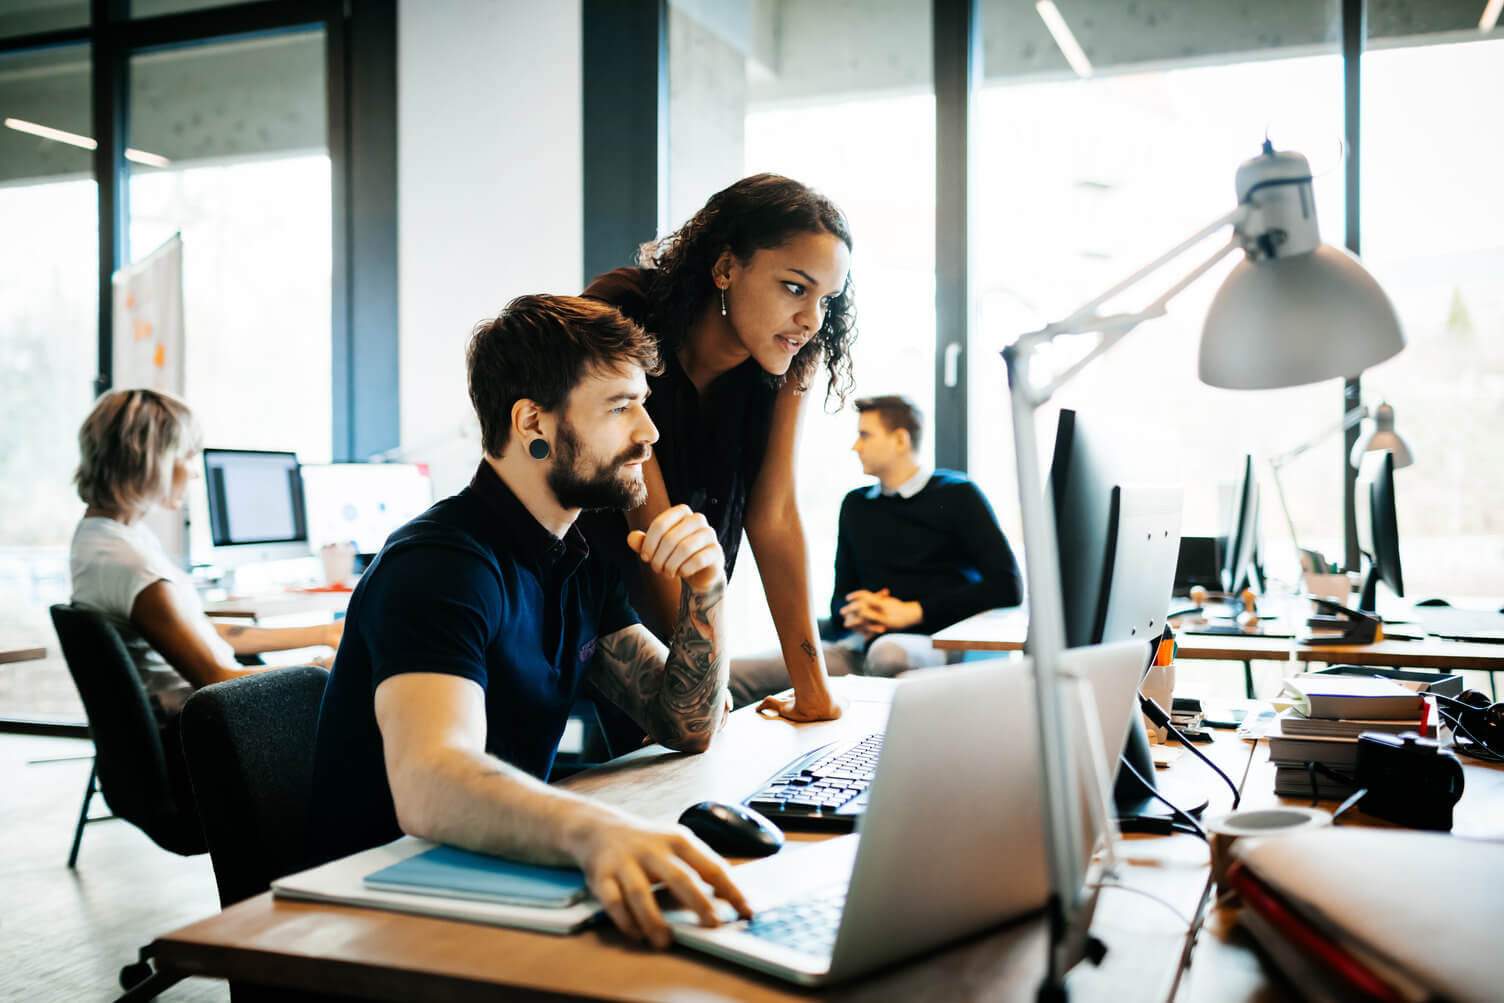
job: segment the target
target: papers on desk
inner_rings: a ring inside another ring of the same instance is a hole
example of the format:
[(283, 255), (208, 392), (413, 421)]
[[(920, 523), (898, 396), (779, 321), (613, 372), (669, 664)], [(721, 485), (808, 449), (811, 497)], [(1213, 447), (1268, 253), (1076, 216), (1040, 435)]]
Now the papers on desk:
[(1270, 957), (1311, 999), (1497, 1000), (1504, 981), (1504, 954), (1496, 947), (1500, 889), (1504, 887), (1504, 851), (1496, 844), (1436, 834), (1371, 829), (1325, 828), (1260, 841), (1239, 848), (1240, 864), (1230, 879), (1245, 903), (1240, 920)]
[[(572, 933), (588, 923), (601, 909), (592, 897), (562, 907), (532, 906), (457, 897), (453, 894), (424, 894), (411, 891), (395, 891), (367, 885), (367, 878), (439, 847), (431, 842), (407, 837), (272, 882), (273, 895), (282, 898), (374, 908), (560, 934)], [(485, 879), (477, 873), (477, 883)], [(489, 880), (496, 881), (494, 870)], [(453, 860), (448, 870), (453, 873)]]

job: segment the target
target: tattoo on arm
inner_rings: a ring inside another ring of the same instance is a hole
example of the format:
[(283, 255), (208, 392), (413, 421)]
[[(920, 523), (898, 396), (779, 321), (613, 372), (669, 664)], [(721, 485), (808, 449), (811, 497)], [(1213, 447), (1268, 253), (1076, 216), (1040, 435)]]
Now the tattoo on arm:
[(228, 638), (239, 637), (246, 633), (247, 628), (240, 626), (232, 626), (225, 629), (225, 636)]
[(643, 628), (622, 630), (601, 640), (599, 655), (604, 664), (592, 675), (597, 691), (636, 718), (654, 739), (672, 748), (701, 745), (718, 724), (726, 697), (727, 682), (723, 652), (719, 651), (710, 616), (724, 598), (723, 584), (702, 595), (682, 585), (679, 615), (666, 657)]
[(812, 662), (817, 659), (817, 652), (810, 640), (806, 639), (800, 645), (801, 649)]

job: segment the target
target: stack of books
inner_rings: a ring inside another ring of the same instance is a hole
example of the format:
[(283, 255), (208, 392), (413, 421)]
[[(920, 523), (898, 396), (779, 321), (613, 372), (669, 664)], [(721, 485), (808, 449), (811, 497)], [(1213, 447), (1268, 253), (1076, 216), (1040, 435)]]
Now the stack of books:
[(1284, 683), (1293, 705), (1279, 717), (1278, 730), (1269, 736), (1270, 755), (1276, 766), (1275, 793), (1279, 796), (1341, 801), (1354, 793), (1358, 738), (1363, 732), (1426, 733), (1428, 706), (1418, 692), (1387, 679), (1314, 673), (1295, 676)]

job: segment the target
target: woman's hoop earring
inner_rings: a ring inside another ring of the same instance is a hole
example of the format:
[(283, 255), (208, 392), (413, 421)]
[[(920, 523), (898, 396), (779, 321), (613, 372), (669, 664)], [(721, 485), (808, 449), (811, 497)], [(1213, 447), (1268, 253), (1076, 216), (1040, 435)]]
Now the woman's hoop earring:
[(545, 459), (549, 456), (550, 450), (548, 443), (542, 437), (529, 442), (528, 447), (529, 454), (535, 459), (541, 460)]
[(725, 292), (725, 288), (723, 286), (720, 290), (720, 312), (723, 317), (727, 316), (727, 309)]

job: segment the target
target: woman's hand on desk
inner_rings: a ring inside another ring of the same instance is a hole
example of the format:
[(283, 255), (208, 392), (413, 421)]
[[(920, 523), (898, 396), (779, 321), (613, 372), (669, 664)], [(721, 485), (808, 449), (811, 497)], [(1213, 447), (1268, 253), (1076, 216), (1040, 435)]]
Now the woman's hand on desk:
[(714, 904), (704, 885), (733, 906), (741, 916), (751, 917), (751, 909), (742, 893), (731, 880), (725, 861), (682, 826), (656, 826), (612, 813), (603, 818), (592, 811), (573, 850), (592, 892), (615, 924), (629, 938), (646, 941), (659, 949), (668, 947), (673, 939), (655, 900), (653, 884), (660, 882), (671, 895), (695, 914), (704, 926), (719, 926)]
[(796, 693), (775, 694), (764, 698), (757, 708), (759, 714), (769, 711), (788, 720), (801, 723), (836, 719), (840, 717), (846, 708), (846, 702), (827, 689), (820, 693), (807, 696), (803, 699)]

